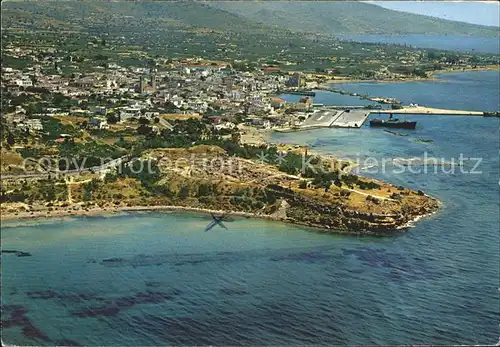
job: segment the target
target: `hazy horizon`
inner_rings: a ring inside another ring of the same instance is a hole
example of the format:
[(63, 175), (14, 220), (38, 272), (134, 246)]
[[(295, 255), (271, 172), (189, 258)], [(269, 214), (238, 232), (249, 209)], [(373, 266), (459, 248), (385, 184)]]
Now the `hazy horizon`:
[(500, 25), (500, 2), (486, 1), (476, 1), (472, 2), (458, 1), (365, 1), (365, 2), (377, 5), (385, 8), (409, 13), (426, 15), (438, 18), (468, 23), (499, 27)]

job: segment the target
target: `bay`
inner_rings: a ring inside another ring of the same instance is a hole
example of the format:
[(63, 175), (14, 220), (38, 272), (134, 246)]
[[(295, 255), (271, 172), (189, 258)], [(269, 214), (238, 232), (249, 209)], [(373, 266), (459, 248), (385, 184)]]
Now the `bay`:
[[(398, 136), (364, 126), (360, 129), (329, 129), (273, 135), (272, 142), (307, 144), (316, 151), (361, 161), (359, 173), (424, 191), (440, 199), (443, 205), (439, 213), (420, 221), (406, 233), (382, 238), (331, 235), (282, 223), (249, 219), (237, 219), (227, 224), (229, 231), (215, 228), (209, 233), (202, 232), (208, 216), (171, 213), (142, 213), (108, 216), (2, 223), (2, 248), (29, 251), (32, 257), (16, 257), (12, 254), (2, 254), (2, 342), (19, 345), (79, 344), (84, 345), (250, 345), (353, 344), (492, 344), (498, 341), (500, 236), (499, 231), (500, 187), (499, 118), (407, 115), (418, 122), (417, 129), (406, 136)], [(463, 95), (477, 95), (481, 79), (488, 85), (487, 74), (456, 74), (460, 87), (450, 90), (450, 84), (431, 82), (443, 97), (440, 104), (432, 95), (422, 96), (418, 84), (382, 84), (376, 86), (378, 95), (398, 97), (387, 93), (402, 87), (404, 100), (432, 106), (456, 107), (456, 91), (463, 88)], [(455, 170), (417, 166), (414, 171), (395, 172), (390, 164), (384, 169), (379, 164), (385, 159), (421, 157), (425, 155), (451, 161), (461, 156), (467, 158), (462, 167), (454, 166)], [(484, 108), (482, 98), (469, 96), (459, 107), (469, 109)], [(495, 105), (499, 89), (494, 89), (483, 98), (491, 105)], [(363, 92), (364, 84), (348, 84), (354, 92)]]

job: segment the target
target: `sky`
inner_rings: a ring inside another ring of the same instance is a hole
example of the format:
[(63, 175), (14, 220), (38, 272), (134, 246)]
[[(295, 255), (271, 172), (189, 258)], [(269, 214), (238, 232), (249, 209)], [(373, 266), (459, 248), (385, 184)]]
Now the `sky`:
[(366, 1), (389, 9), (427, 15), (446, 19), (478, 24), (500, 27), (500, 2), (494, 1), (473, 2), (471, 1), (462, 2), (458, 1), (453, 2), (451, 1)]

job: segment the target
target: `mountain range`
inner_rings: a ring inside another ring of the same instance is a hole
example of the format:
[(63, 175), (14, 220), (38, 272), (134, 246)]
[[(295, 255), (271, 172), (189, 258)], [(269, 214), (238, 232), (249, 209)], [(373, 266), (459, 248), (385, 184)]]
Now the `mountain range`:
[(210, 2), (210, 6), (214, 6), (256, 22), (296, 31), (343, 35), (370, 34), (396, 35), (413, 34), (491, 36), (498, 35), (498, 28), (442, 19), (434, 17), (391, 10), (372, 4), (356, 1), (221, 1), (219, 2)]
[(284, 30), (332, 35), (376, 34), (391, 35), (416, 34), (490, 36), (498, 35), (498, 28), (465, 23), (391, 10), (376, 5), (355, 1), (209, 1), (202, 2), (188, 1), (169, 2), (157, 1), (142, 2), (130, 1), (5, 1), (2, 3), (3, 27), (30, 27), (34, 29), (41, 25), (50, 25), (54, 27), (80, 26), (84, 29), (87, 24), (91, 27), (129, 26), (137, 27), (136, 22), (144, 21), (150, 24), (152, 18), (157, 19), (161, 26), (170, 25), (226, 30), (235, 32)]

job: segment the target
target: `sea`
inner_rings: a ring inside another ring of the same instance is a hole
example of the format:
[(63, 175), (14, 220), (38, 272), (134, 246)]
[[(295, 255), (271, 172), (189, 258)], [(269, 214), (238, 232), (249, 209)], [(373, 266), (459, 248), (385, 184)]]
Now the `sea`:
[(457, 36), (447, 35), (445, 36), (435, 35), (412, 34), (414, 35), (353, 35), (335, 36), (341, 39), (359, 42), (382, 43), (404, 45), (414, 47), (428, 48), (461, 52), (487, 53), (500, 54), (500, 42), (498, 37)]
[[(14, 254), (2, 254), (2, 339), (4, 344), (45, 346), (52, 345), (291, 345), (388, 344), (496, 344), (500, 335), (499, 323), (500, 203), (499, 117), (404, 115), (405, 119), (418, 121), (416, 131), (401, 130), (391, 133), (365, 126), (359, 129), (325, 129), (273, 135), (272, 142), (306, 144), (314, 151), (358, 161), (358, 173), (424, 191), (442, 202), (437, 214), (421, 219), (406, 231), (385, 237), (345, 236), (266, 220), (236, 218), (226, 223), (228, 230), (216, 227), (209, 232), (203, 231), (211, 216), (183, 213), (124, 213), (112, 216), (77, 217), (47, 220), (4, 222), (2, 226), (2, 249), (29, 252), (32, 256), (18, 257)], [(390, 96), (435, 107), (474, 109), (496, 108), (499, 92), (498, 71), (443, 74), (441, 82), (354, 84), (343, 86), (354, 91)], [(394, 165), (394, 160), (417, 159), (402, 170)], [(326, 94), (321, 96), (324, 103), (330, 103)]]

